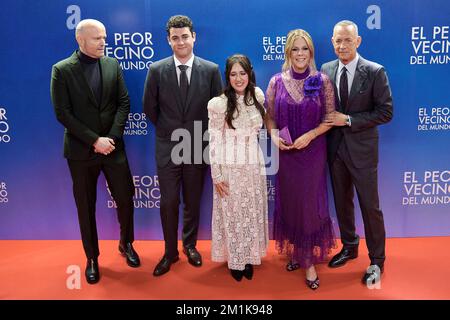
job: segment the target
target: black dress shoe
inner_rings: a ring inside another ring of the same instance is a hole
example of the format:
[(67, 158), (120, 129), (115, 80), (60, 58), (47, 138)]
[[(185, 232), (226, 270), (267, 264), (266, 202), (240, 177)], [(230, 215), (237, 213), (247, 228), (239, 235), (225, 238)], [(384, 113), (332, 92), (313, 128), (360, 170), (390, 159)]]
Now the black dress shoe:
[(242, 280), (244, 273), (244, 271), (237, 270), (231, 269), (230, 270), (231, 274), (234, 279), (239, 282)]
[(140, 266), (140, 261), (139, 257), (137, 253), (134, 249), (131, 243), (127, 243), (125, 244), (119, 244), (119, 251), (126, 259), (127, 264), (131, 267), (136, 268)]
[(253, 276), (253, 268), (252, 264), (247, 264), (246, 263), (245, 268), (243, 272), (244, 277), (248, 279), (249, 280), (251, 280)]
[(330, 260), (328, 266), (332, 268), (336, 268), (345, 265), (348, 260), (357, 258), (358, 256), (358, 247), (354, 247), (356, 248), (344, 248)]
[(153, 273), (154, 276), (160, 276), (166, 273), (170, 270), (171, 264), (176, 262), (179, 260), (179, 256), (178, 255), (171, 259), (166, 256), (163, 256), (163, 257), (159, 263), (156, 266)]
[(362, 278), (362, 283), (366, 285), (369, 285), (374, 284), (380, 281), (381, 277), (381, 275), (384, 271), (384, 267), (383, 265), (379, 265), (373, 264), (368, 267), (365, 273)]
[(188, 257), (188, 262), (192, 265), (196, 267), (200, 267), (202, 264), (202, 259), (200, 254), (195, 247), (187, 247), (189, 248), (184, 247), (183, 249), (183, 253)]
[(85, 273), (86, 279), (89, 284), (94, 284), (98, 282), (100, 278), (99, 268), (97, 259), (88, 259), (87, 262)]

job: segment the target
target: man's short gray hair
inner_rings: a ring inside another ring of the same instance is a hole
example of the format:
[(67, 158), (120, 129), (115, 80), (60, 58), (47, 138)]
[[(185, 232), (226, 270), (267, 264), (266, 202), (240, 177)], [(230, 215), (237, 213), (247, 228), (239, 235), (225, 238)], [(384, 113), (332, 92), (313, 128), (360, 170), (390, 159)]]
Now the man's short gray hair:
[(342, 20), (335, 24), (334, 28), (333, 29), (333, 34), (336, 27), (340, 26), (344, 27), (349, 26), (353, 26), (355, 30), (356, 34), (357, 37), (358, 35), (358, 26), (353, 21), (347, 20)]

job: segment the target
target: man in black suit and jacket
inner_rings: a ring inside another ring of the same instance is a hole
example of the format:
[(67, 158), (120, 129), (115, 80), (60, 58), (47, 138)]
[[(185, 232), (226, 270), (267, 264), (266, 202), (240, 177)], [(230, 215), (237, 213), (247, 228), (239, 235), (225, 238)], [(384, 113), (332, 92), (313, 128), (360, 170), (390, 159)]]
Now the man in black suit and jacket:
[(64, 155), (67, 159), (73, 182), (73, 192), (77, 208), (82, 241), (87, 260), (85, 273), (87, 282), (91, 284), (98, 282), (100, 278), (98, 263), (99, 250), (95, 214), (97, 182), (100, 172), (104, 173), (112, 196), (117, 204), (118, 219), (120, 224), (120, 235), (119, 250), (126, 258), (127, 264), (132, 267), (138, 267), (140, 263), (139, 257), (132, 245), (134, 238), (133, 213), (134, 209), (133, 201), (134, 187), (123, 141), (123, 133), (130, 106), (128, 94), (121, 70), (117, 60), (104, 56), (106, 33), (104, 25), (95, 19), (81, 20), (76, 29), (76, 39), (80, 48), (68, 58), (59, 62), (53, 66), (51, 82), (51, 96), (57, 119), (65, 126), (64, 141)]
[(326, 119), (326, 123), (335, 127), (328, 133), (328, 154), (334, 198), (343, 249), (328, 262), (330, 267), (341, 267), (350, 259), (356, 258), (358, 254), (359, 237), (356, 233), (355, 228), (354, 205), (353, 200), (355, 187), (363, 218), (366, 240), (369, 253), (370, 265), (362, 279), (363, 283), (372, 278), (372, 274), (379, 279), (384, 269), (385, 253), (385, 231), (383, 215), (379, 205), (377, 174), (378, 158), (378, 142), (379, 136), (377, 126), (389, 122), (393, 116), (393, 105), (391, 91), (386, 73), (383, 66), (367, 60), (358, 55), (357, 50), (361, 42), (356, 23), (346, 20), (336, 23), (333, 32), (332, 42), (338, 59), (324, 64), (321, 69), (335, 83), (338, 110)]
[[(182, 190), (184, 204), (183, 213), (183, 228), (182, 233), (183, 251), (186, 255), (190, 264), (197, 267), (201, 266), (202, 262), (201, 256), (196, 247), (199, 218), (200, 204), (206, 166), (203, 158), (205, 143), (202, 135), (207, 129), (208, 121), (207, 104), (210, 99), (220, 94), (222, 90), (222, 82), (220, 72), (217, 65), (193, 55), (193, 48), (196, 37), (191, 19), (186, 16), (177, 15), (170, 18), (166, 25), (167, 39), (173, 51), (174, 55), (156, 62), (150, 66), (145, 84), (143, 100), (143, 107), (145, 113), (156, 128), (156, 161), (160, 187), (161, 199), (160, 213), (165, 243), (165, 252), (163, 257), (154, 269), (153, 276), (159, 276), (169, 271), (171, 264), (179, 260), (177, 244), (178, 240), (178, 224), (180, 197), (180, 190)], [(178, 142), (179, 136), (183, 136), (182, 142)]]

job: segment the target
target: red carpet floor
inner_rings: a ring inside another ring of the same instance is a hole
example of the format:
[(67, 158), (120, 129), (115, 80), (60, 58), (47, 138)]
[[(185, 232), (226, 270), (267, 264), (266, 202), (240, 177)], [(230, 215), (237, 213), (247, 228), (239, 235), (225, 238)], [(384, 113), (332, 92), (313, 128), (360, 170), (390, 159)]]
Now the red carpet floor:
[[(448, 274), (450, 267), (450, 237), (433, 237), (431, 238), (395, 238), (387, 240), (387, 258), (384, 274), (379, 289), (370, 289), (360, 283), (360, 279), (369, 262), (365, 242), (361, 241), (359, 258), (338, 269), (330, 269), (325, 264), (318, 267), (321, 285), (317, 291), (312, 291), (305, 286), (303, 270), (288, 272), (284, 269), (286, 263), (285, 259), (276, 253), (273, 242), (270, 243), (270, 250), (262, 265), (255, 268), (254, 278), (250, 281), (245, 279), (237, 283), (229, 274), (225, 264), (210, 262), (210, 241), (199, 241), (198, 248), (203, 255), (204, 263), (201, 268), (195, 268), (188, 263), (186, 257), (181, 253), (180, 261), (173, 265), (170, 272), (160, 277), (153, 277), (151, 272), (163, 253), (163, 241), (135, 241), (135, 247), (141, 257), (141, 268), (133, 269), (127, 266), (124, 258), (117, 252), (117, 241), (100, 241), (101, 255), (99, 259), (101, 279), (97, 285), (87, 285), (84, 276), (85, 260), (80, 241), (28, 241), (4, 240), (0, 241), (0, 299), (155, 299), (162, 300), (171, 299), (180, 300), (239, 299), (263, 300), (360, 299), (450, 299), (450, 278)], [(80, 271), (80, 288), (69, 289), (66, 282), (77, 285), (76, 269)]]

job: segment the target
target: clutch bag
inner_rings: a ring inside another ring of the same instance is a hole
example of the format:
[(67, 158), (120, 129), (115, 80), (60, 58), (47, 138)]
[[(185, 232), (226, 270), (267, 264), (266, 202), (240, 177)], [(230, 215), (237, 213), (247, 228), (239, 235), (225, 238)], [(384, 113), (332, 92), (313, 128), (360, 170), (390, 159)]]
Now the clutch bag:
[(289, 145), (293, 144), (291, 136), (289, 130), (287, 126), (286, 126), (280, 130), (279, 133), (279, 137), (282, 139)]

